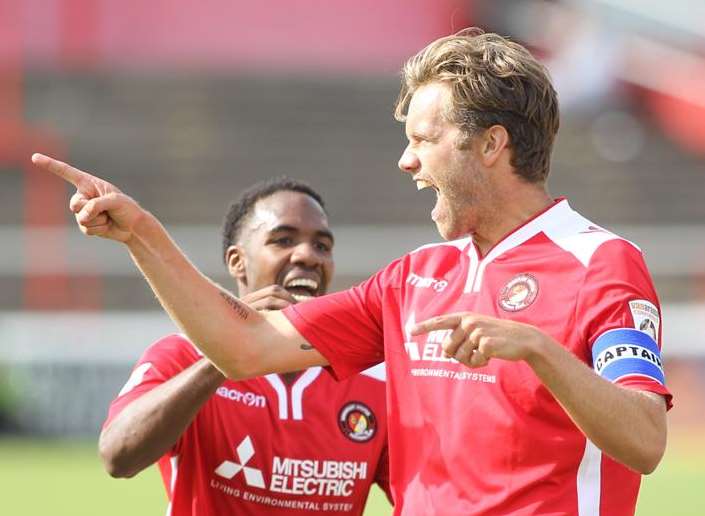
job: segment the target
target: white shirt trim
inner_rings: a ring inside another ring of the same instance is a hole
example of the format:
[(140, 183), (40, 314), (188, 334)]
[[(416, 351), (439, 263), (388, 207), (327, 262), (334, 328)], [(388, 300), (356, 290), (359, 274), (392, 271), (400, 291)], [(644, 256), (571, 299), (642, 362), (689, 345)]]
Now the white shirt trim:
[(465, 237), (460, 239), (449, 241), (431, 243), (423, 245), (413, 250), (408, 254), (413, 254), (419, 251), (430, 248), (441, 246), (450, 246), (455, 247), (462, 251), (464, 249), (469, 245), (471, 241), (471, 237)]
[(288, 419), (288, 412), (287, 391), (286, 387), (278, 374), (269, 374), (264, 377), (270, 384), (277, 394), (279, 418), (283, 420)]
[(584, 266), (588, 265), (593, 254), (603, 243), (620, 237), (596, 225), (572, 209), (567, 201), (563, 199), (533, 219), (510, 234), (491, 249), (486, 256), (475, 263), (473, 257), (477, 260), (477, 252), (473, 243), (468, 252), (471, 261), (464, 293), (475, 293), (480, 292), (485, 269), (488, 265), (498, 257), (510, 250), (521, 245), (541, 232), (558, 246), (576, 257)]
[(386, 381), (386, 367), (384, 362), (383, 362), (376, 365), (361, 372), (360, 374), (370, 377), (383, 382)]
[(179, 456), (175, 455), (170, 458), (171, 475), (169, 488), (170, 490), (169, 503), (166, 512), (166, 516), (171, 516), (172, 512), (172, 502), (174, 495), (176, 485), (177, 473), (178, 475)]
[(585, 451), (578, 469), (576, 482), (578, 505), (578, 516), (600, 516), (601, 479), (601, 474), (602, 452), (591, 441), (586, 439)]
[(292, 386), (291, 391), (292, 413), (292, 418), (295, 420), (302, 420), (303, 416), (302, 399), (304, 390), (316, 380), (322, 371), (322, 367), (313, 367), (308, 369), (298, 377)]

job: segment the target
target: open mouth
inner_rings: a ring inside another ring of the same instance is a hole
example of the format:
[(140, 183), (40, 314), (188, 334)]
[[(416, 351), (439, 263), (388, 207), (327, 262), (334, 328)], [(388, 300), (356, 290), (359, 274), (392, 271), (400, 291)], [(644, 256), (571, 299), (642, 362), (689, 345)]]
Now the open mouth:
[(429, 188), (431, 188), (438, 194), (439, 192), (437, 187), (428, 181), (424, 179), (415, 179), (416, 186), (419, 191)]
[(414, 178), (418, 191), (430, 188), (435, 192), (436, 196), (436, 203), (431, 213), (431, 219), (437, 222), (442, 215), (441, 200), (440, 192), (437, 186), (426, 179), (419, 177)]
[(310, 278), (294, 278), (285, 282), (284, 288), (291, 293), (294, 298), (298, 301), (304, 301), (316, 296), (319, 290), (319, 282)]

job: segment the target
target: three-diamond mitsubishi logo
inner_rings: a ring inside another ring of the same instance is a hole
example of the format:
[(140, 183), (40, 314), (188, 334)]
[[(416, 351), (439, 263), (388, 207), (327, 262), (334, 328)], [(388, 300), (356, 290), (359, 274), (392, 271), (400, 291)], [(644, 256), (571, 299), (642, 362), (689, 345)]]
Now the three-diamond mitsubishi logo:
[(216, 468), (215, 473), (227, 479), (231, 479), (242, 470), (244, 474), (247, 485), (260, 488), (266, 488), (261, 470), (246, 466), (246, 465), (254, 455), (255, 451), (250, 438), (248, 434), (236, 448), (236, 452), (239, 463), (229, 461), (225, 461)]

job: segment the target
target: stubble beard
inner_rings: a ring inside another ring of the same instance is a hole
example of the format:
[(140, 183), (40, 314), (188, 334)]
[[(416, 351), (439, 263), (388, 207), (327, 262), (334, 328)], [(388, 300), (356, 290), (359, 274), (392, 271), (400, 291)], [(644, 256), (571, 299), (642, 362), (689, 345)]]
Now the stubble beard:
[(481, 218), (479, 198), (483, 189), (482, 181), (478, 179), (477, 171), (472, 170), (466, 181), (455, 181), (442, 190), (449, 193), (443, 197), (446, 208), (446, 215), (443, 225), (437, 223), (437, 230), (445, 240), (452, 240), (469, 236), (475, 233)]

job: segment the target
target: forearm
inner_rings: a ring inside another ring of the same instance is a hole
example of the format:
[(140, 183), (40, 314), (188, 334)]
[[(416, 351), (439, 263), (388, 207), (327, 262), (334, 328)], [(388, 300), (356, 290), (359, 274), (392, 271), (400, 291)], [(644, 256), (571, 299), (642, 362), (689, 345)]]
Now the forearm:
[(223, 373), (232, 378), (252, 376), (258, 365), (264, 347), (257, 345), (258, 340), (273, 341), (280, 337), (264, 316), (240, 301), (199, 272), (171, 239), (160, 223), (146, 211), (136, 226), (131, 239), (126, 243), (134, 261), (149, 283), (163, 307), (189, 338)]
[(538, 349), (529, 362), (539, 378), (563, 407), (574, 422), (588, 438), (605, 453), (631, 468), (642, 473), (651, 473), (661, 459), (666, 444), (666, 426), (664, 402), (660, 396), (630, 389), (613, 384), (597, 375), (571, 353), (554, 341), (545, 341)]
[(107, 470), (113, 477), (131, 477), (156, 461), (172, 447), (190, 424), (202, 406), (222, 383), (224, 379), (223, 375), (211, 364), (206, 360), (201, 360), (172, 378), (133, 401), (123, 409), (101, 434), (99, 441), (99, 452)]

